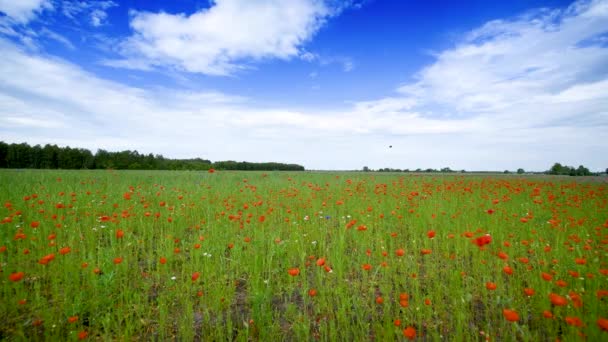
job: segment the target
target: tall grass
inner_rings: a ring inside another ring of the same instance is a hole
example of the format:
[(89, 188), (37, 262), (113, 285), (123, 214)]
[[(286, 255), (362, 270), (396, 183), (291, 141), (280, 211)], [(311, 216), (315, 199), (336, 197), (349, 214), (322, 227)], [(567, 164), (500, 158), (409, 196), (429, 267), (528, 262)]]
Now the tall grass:
[[(605, 338), (608, 293), (606, 255), (608, 220), (608, 193), (605, 183), (578, 183), (549, 177), (423, 176), (413, 174), (237, 172), (22, 171), (0, 170), (1, 223), (0, 228), (0, 339), (21, 340), (133, 339), (228, 340), (389, 340), (413, 338), (423, 340), (565, 340)], [(550, 293), (562, 296), (565, 305), (550, 300)]]

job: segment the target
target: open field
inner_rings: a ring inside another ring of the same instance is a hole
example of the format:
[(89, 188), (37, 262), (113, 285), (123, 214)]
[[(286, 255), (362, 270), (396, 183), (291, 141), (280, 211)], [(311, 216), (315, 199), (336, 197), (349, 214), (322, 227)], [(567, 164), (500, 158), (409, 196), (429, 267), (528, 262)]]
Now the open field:
[(0, 303), (0, 340), (211, 340), (264, 341), (289, 340), (440, 340), (543, 341), (587, 339), (593, 341), (608, 338), (608, 187), (604, 181), (580, 182), (578, 178), (360, 173), (261, 172), (31, 171), (0, 170)]

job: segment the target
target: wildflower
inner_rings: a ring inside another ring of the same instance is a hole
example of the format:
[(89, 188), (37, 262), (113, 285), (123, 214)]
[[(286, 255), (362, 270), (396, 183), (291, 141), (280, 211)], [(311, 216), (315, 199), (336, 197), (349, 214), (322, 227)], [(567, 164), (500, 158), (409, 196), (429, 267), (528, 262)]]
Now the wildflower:
[(530, 296), (534, 295), (535, 291), (534, 289), (530, 288), (524, 288), (524, 292), (526, 296)]
[(513, 310), (507, 309), (503, 309), (503, 315), (507, 321), (514, 322), (520, 321), (519, 320), (519, 316), (517, 312)]
[(604, 331), (608, 332), (608, 319), (600, 317), (601, 318), (598, 318), (596, 322), (599, 328), (603, 331)]
[(200, 277), (200, 272), (194, 272), (191, 277), (193, 283), (194, 282)]
[(213, 173), (216, 171), (215, 169), (211, 168), (208, 170), (208, 173), (212, 174)]
[(369, 264), (363, 264), (362, 266), (363, 270), (368, 271), (372, 269), (372, 266)]
[(583, 323), (579, 317), (575, 317), (567, 316), (565, 318), (565, 322), (569, 325), (577, 327), (582, 327), (583, 325)]
[(288, 274), (293, 277), (297, 276), (301, 273), (300, 272), (299, 268), (292, 268), (288, 269)]
[(38, 228), (40, 224), (38, 221), (34, 221), (30, 223), (30, 227), (36, 229), (34, 228)]
[(87, 338), (88, 336), (88, 332), (84, 330), (78, 333), (78, 338), (79, 340), (83, 340)]
[(115, 264), (119, 264), (122, 263), (123, 259), (121, 257), (117, 257), (113, 259), (113, 263)]
[(480, 248), (486, 245), (491, 243), (492, 239), (490, 235), (488, 234), (485, 235), (477, 238), (478, 239), (473, 240), (473, 244), (474, 242)]
[(383, 304), (384, 300), (381, 296), (377, 296), (379, 297), (376, 297), (375, 302), (378, 304)]
[(512, 275), (513, 273), (513, 269), (509, 266), (504, 266), (503, 268), (503, 272), (508, 275)]
[(115, 234), (117, 239), (120, 239), (124, 237), (124, 231), (122, 229), (118, 229), (117, 231), (116, 229), (116, 234)]
[(64, 247), (59, 250), (59, 254), (64, 255), (70, 253), (71, 249), (70, 247)]
[(55, 255), (54, 254), (50, 254), (41, 258), (38, 262), (39, 264), (46, 265), (51, 261), (55, 259)]
[(400, 248), (401, 249), (397, 249), (395, 253), (396, 255), (400, 257), (404, 255), (405, 255), (405, 251), (404, 250)]
[(68, 322), (71, 323), (76, 323), (74, 322), (78, 321), (79, 317), (77, 316), (71, 316), (68, 318)]
[(17, 272), (15, 273), (11, 273), (9, 276), (9, 280), (13, 282), (17, 282), (23, 279), (24, 275), (24, 272)]
[(325, 258), (319, 258), (316, 262), (317, 266), (321, 266), (325, 265)]
[(313, 288), (314, 289), (310, 289), (308, 292), (308, 295), (311, 297), (315, 297), (317, 294), (317, 290)]
[(431, 239), (435, 237), (436, 233), (434, 230), (431, 230), (427, 232), (427, 237)]
[(551, 303), (556, 306), (563, 306), (567, 304), (568, 302), (566, 298), (557, 294), (553, 293), (549, 293), (551, 294), (549, 295)]
[(410, 340), (414, 340), (416, 337), (416, 329), (410, 326), (409, 326), (403, 330), (403, 336)]
[(492, 291), (497, 289), (497, 285), (495, 283), (491, 282), (486, 282), (486, 287), (488, 290), (492, 290)]
[(163, 265), (166, 264), (167, 260), (165, 257), (161, 257), (159, 261), (161, 265), (162, 263)]
[(423, 255), (427, 255), (432, 253), (432, 250), (430, 249), (421, 249), (421, 254)]

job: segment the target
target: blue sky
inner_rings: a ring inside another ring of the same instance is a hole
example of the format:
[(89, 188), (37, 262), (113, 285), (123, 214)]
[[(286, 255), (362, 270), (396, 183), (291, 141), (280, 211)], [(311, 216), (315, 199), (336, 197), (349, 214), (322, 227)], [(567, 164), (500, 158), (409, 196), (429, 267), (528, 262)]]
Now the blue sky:
[(307, 169), (416, 168), (442, 168), (477, 170), (546, 170), (555, 162), (603, 171), (608, 164), (608, 1), (466, 1), (308, 0), (124, 1), (0, 0), (0, 140), (111, 150), (134, 150), (177, 158), (201, 157), (213, 160), (275, 161), (303, 164)]

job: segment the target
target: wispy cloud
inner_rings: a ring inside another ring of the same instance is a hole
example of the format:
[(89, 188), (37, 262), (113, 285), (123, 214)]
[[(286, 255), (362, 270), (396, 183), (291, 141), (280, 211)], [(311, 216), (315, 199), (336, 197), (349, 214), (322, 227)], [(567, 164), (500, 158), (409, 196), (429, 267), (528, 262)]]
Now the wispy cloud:
[(45, 10), (52, 10), (53, 6), (51, 0), (0, 0), (0, 11), (16, 23), (19, 24), (25, 24), (37, 16), (41, 12)]
[(132, 12), (131, 24), (134, 34), (123, 43), (120, 50), (126, 61), (107, 63), (111, 65), (127, 67), (131, 65), (141, 66), (142, 62), (159, 67), (168, 67), (189, 72), (213, 75), (228, 75), (247, 68), (250, 62), (265, 59), (288, 59), (301, 55), (303, 44), (312, 38), (327, 19), (341, 11), (344, 5), (332, 6), (321, 0), (295, 0), (287, 2), (271, 1), (216, 0), (209, 9), (202, 10), (190, 15), (162, 13)]
[(70, 50), (75, 50), (76, 48), (75, 47), (69, 39), (62, 35), (56, 32), (43, 27), (40, 31), (39, 34), (47, 37), (60, 43)]
[(106, 24), (107, 16), (107, 10), (118, 5), (116, 2), (107, 0), (93, 1), (66, 1), (64, 0), (60, 2), (60, 11), (67, 17), (73, 20), (78, 20), (83, 16), (89, 18), (89, 24), (95, 27), (98, 27)]

